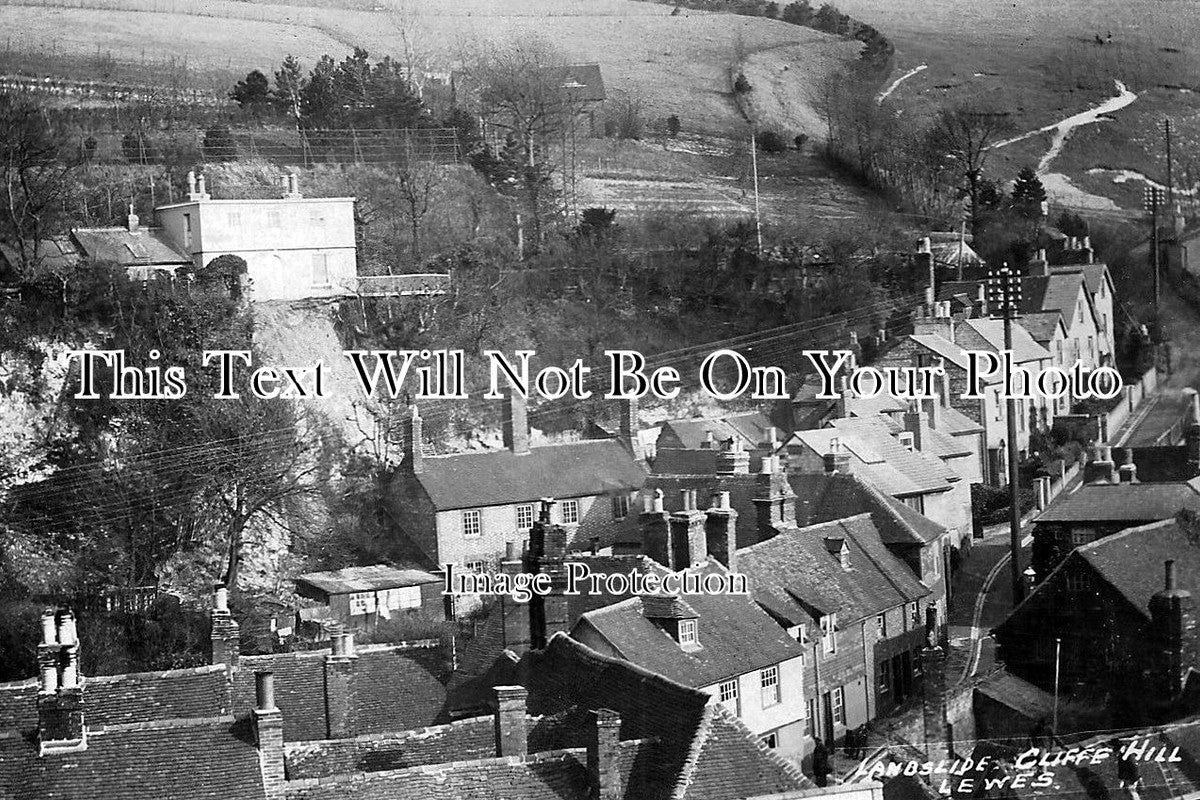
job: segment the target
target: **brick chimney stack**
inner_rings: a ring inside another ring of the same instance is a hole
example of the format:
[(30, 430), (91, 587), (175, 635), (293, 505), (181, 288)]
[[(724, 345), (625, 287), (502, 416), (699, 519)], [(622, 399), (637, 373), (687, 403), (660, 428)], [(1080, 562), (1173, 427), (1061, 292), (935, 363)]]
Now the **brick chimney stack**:
[(223, 664), (231, 668), (237, 668), (240, 660), (240, 634), (239, 625), (233, 618), (228, 605), (228, 590), (224, 583), (219, 583), (214, 586), (213, 606), (210, 616), (210, 664)]
[(140, 220), (138, 216), (135, 212), (133, 203), (130, 203), (128, 208), (127, 223), (127, 230), (131, 233), (135, 234), (139, 233)]
[(526, 400), (515, 391), (510, 391), (503, 421), (502, 430), (503, 444), (505, 448), (516, 454), (528, 454), (530, 447), (530, 437), (527, 416)]
[(664, 492), (660, 489), (655, 489), (653, 494), (646, 496), (643, 511), (638, 519), (642, 538), (642, 550), (645, 555), (665, 566), (669, 566), (675, 551), (673, 544), (674, 527), (671, 523), (671, 515), (665, 511)]
[(781, 527), (793, 526), (796, 522), (795, 509), (795, 496), (785, 475), (780, 468), (778, 456), (764, 456), (760, 472), (756, 478), (756, 492), (753, 501), (756, 508), (758, 529), (760, 537), (769, 538), (777, 534)]
[(591, 784), (591, 800), (620, 800), (623, 796), (619, 764), (619, 737), (621, 721), (618, 713), (609, 709), (600, 709), (591, 712), (594, 718), (593, 734), (587, 744), (587, 766)]
[(290, 172), (283, 180), (285, 190), (283, 195), (283, 199), (300, 199), (304, 196), (300, 192), (298, 186), (298, 175), (294, 172)]
[(668, 521), (671, 528), (671, 539), (672, 548), (669, 553), (670, 563), (663, 564), (672, 570), (678, 570), (704, 563), (707, 558), (706, 514), (697, 507), (696, 489), (681, 489), (681, 510), (671, 514)]
[(736, 437), (732, 437), (728, 440), (721, 443), (721, 450), (717, 457), (716, 468), (717, 474), (749, 474), (750, 454), (745, 450), (741, 441)]
[(38, 657), (40, 683), (37, 701), (39, 754), (85, 750), (87, 742), (84, 714), (83, 686), (79, 672), (79, 647), (74, 615), (69, 609), (57, 613), (52, 609), (46, 609), (41, 619), (42, 640), (38, 646)]
[(264, 792), (267, 797), (282, 797), (286, 781), (285, 770), (283, 726), (282, 714), (275, 702), (274, 674), (270, 671), (255, 672), (256, 706), (252, 713), (252, 720), (259, 757)]
[(1048, 276), (1051, 272), (1045, 248), (1037, 249), (1034, 259), (1030, 263), (1027, 271), (1027, 275), (1032, 276)]
[[(530, 601), (518, 602), (509, 595), (503, 595), (500, 600), (500, 608), (503, 619), (504, 641), (504, 649), (510, 650), (519, 656), (523, 655), (531, 649), (531, 636)], [(506, 547), (506, 555), (501, 564), (501, 571), (508, 575), (516, 575), (525, 572), (525, 564), (518, 544), (509, 542)]]
[(706, 546), (708, 553), (722, 563), (731, 571), (735, 571), (737, 543), (736, 536), (736, 523), (738, 512), (730, 506), (730, 493), (726, 491), (717, 491), (711, 495), (709, 507), (706, 512)]
[(325, 695), (327, 718), (327, 739), (352, 738), (356, 730), (354, 711), (356, 706), (355, 683), (355, 669), (358, 656), (355, 651), (354, 633), (342, 632), (333, 635), (331, 652), (326, 657), (324, 665)]
[(1200, 651), (1197, 646), (1197, 618), (1195, 601), (1190, 592), (1178, 587), (1175, 560), (1167, 560), (1164, 564), (1164, 588), (1151, 597), (1149, 605), (1157, 646), (1152, 663), (1156, 693), (1167, 701), (1176, 699), (1184, 687), (1184, 682), (1190, 670), (1198, 666), (1197, 661)]
[(568, 600), (564, 593), (567, 587), (565, 566), (569, 531), (566, 526), (550, 522), (553, 498), (542, 498), (538, 517), (530, 532), (530, 545), (526, 568), (529, 573), (544, 573), (550, 576), (550, 591), (548, 595), (535, 594), (530, 603), (529, 613), (530, 623), (530, 646), (534, 649), (543, 649), (555, 632), (566, 632), (569, 625)]
[(1108, 484), (1117, 483), (1116, 469), (1111, 454), (1111, 447), (1106, 445), (1097, 445), (1094, 449), (1092, 458), (1084, 467), (1084, 482), (1090, 484)]
[(495, 724), (497, 757), (524, 756), (528, 754), (527, 710), (527, 689), (522, 686), (495, 686), (496, 700)]

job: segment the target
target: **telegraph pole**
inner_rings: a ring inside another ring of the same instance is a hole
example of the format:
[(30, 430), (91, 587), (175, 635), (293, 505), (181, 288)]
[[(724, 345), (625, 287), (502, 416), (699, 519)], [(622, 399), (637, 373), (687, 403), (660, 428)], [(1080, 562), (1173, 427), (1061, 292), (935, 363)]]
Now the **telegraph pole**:
[[(1017, 437), (1017, 405), (1014, 397), (1006, 397), (1008, 475), (1010, 492), (1010, 559), (1013, 600), (1014, 607), (1021, 601), (1023, 594), (1022, 573), (1020, 565), (1020, 506)], [(990, 273), (986, 285), (987, 299), (991, 308), (1002, 317), (1004, 325), (1004, 347), (1007, 352), (1012, 353), (1012, 324), (1021, 300), (1021, 275), (1004, 263), (1001, 268)]]
[(1174, 206), (1173, 185), (1172, 139), (1171, 135), (1172, 131), (1171, 121), (1169, 118), (1164, 120), (1164, 125), (1167, 165), (1167, 206), (1168, 210), (1173, 210)]
[(1156, 316), (1159, 310), (1161, 280), (1159, 234), (1158, 213), (1163, 201), (1163, 189), (1155, 186), (1147, 186), (1144, 193), (1144, 207), (1150, 214), (1152, 230), (1151, 235), (1151, 261), (1153, 273), (1153, 294)]
[(757, 151), (756, 132), (752, 127), (750, 139), (752, 160), (755, 223), (756, 227), (757, 248), (756, 255), (761, 257), (762, 251), (762, 236), (759, 197), (759, 187), (757, 161)]

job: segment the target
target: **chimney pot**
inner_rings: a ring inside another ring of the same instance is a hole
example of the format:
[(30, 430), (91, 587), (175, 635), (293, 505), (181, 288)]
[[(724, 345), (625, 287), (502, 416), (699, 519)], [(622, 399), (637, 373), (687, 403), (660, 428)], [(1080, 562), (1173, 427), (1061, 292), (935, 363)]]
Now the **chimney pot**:
[(1164, 589), (1171, 592), (1177, 588), (1175, 560), (1166, 560), (1164, 563), (1164, 571), (1165, 575), (1164, 582)]
[(42, 630), (42, 643), (48, 645), (57, 644), (57, 628), (54, 609), (48, 608), (43, 613), (41, 618)]
[(77, 644), (76, 627), (74, 615), (71, 611), (65, 610), (61, 615), (58, 627), (58, 642), (62, 645), (72, 645)]
[(276, 711), (274, 678), (273, 671), (260, 671), (255, 673), (256, 703), (256, 709), (260, 711)]
[(214, 588), (214, 610), (218, 612), (229, 612), (228, 601), (228, 590), (224, 583), (217, 583)]
[(405, 456), (413, 473), (423, 473), (423, 441), (422, 420), (417, 406), (413, 403), (411, 410)]
[(660, 514), (664, 512), (664, 494), (662, 488), (655, 488), (652, 500), (652, 512)]

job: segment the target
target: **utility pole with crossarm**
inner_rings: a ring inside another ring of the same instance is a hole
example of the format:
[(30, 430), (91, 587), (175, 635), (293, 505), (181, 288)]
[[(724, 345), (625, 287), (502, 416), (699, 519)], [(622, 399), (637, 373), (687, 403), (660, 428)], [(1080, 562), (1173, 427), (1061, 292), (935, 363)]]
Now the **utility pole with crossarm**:
[[(1005, 386), (1006, 399), (1008, 476), (1010, 492), (1010, 520), (1011, 576), (1014, 608), (1021, 601), (1023, 594), (1022, 573), (1020, 565), (1020, 493), (1017, 448), (1017, 403)], [(986, 296), (991, 312), (1002, 317), (1004, 325), (1004, 348), (1011, 354), (1013, 346), (1012, 325), (1021, 301), (1021, 275), (1004, 263), (1002, 267), (990, 272), (986, 284)]]

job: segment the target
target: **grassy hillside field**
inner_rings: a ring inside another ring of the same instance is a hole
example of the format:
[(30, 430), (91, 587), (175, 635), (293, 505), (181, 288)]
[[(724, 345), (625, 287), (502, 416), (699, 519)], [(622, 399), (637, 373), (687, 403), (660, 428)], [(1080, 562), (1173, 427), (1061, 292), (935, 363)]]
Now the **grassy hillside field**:
[[(1166, 162), (1161, 135), (1155, 135), (1155, 126), (1169, 115), (1177, 129), (1175, 172), (1178, 186), (1187, 162), (1196, 159), (1195, 177), (1200, 179), (1200, 77), (1200, 5), (1191, 0), (864, 0), (838, 0), (840, 9), (877, 27), (897, 44), (897, 76), (924, 63), (928, 67), (903, 82), (888, 99), (911, 113), (927, 113), (941, 104), (969, 99), (1014, 112), (1017, 131), (1035, 130), (1084, 110), (1117, 93), (1113, 81), (1120, 80), (1140, 98), (1100, 123), (1077, 129), (1049, 169), (1066, 173), (1078, 188), (1113, 198), (1124, 207), (1138, 207), (1141, 181), (1114, 183), (1112, 170), (1135, 170), (1165, 182)], [(998, 150), (997, 171), (1010, 178), (1022, 164), (1034, 165), (1049, 147), (1050, 136), (1043, 134)]]
[(376, 55), (402, 55), (407, 40), (421, 68), (444, 69), (487, 43), (535, 33), (555, 43), (573, 62), (600, 62), (609, 88), (636, 95), (652, 120), (678, 113), (688, 131), (730, 135), (745, 126), (730, 96), (731, 72), (750, 60), (754, 74), (768, 76), (772, 101), (766, 119), (792, 133), (816, 133), (809, 90), (831, 69), (856, 55), (858, 46), (818, 32), (770, 20), (693, 12), (671, 16), (672, 6), (622, 0), (504, 0), (466, 0), (398, 2), (285, 4), (212, 0), (70, 0), (60, 1), (12, 0), (0, 4), (0, 30), (6, 31), (5, 62), (12, 65), (71, 64), (77, 74), (90, 72), (87, 62), (100, 60), (118, 70), (122, 66), (184, 61), (205, 87), (228, 82), (254, 68), (270, 71), (289, 52), (310, 64), (323, 53), (339, 55), (359, 45)]

